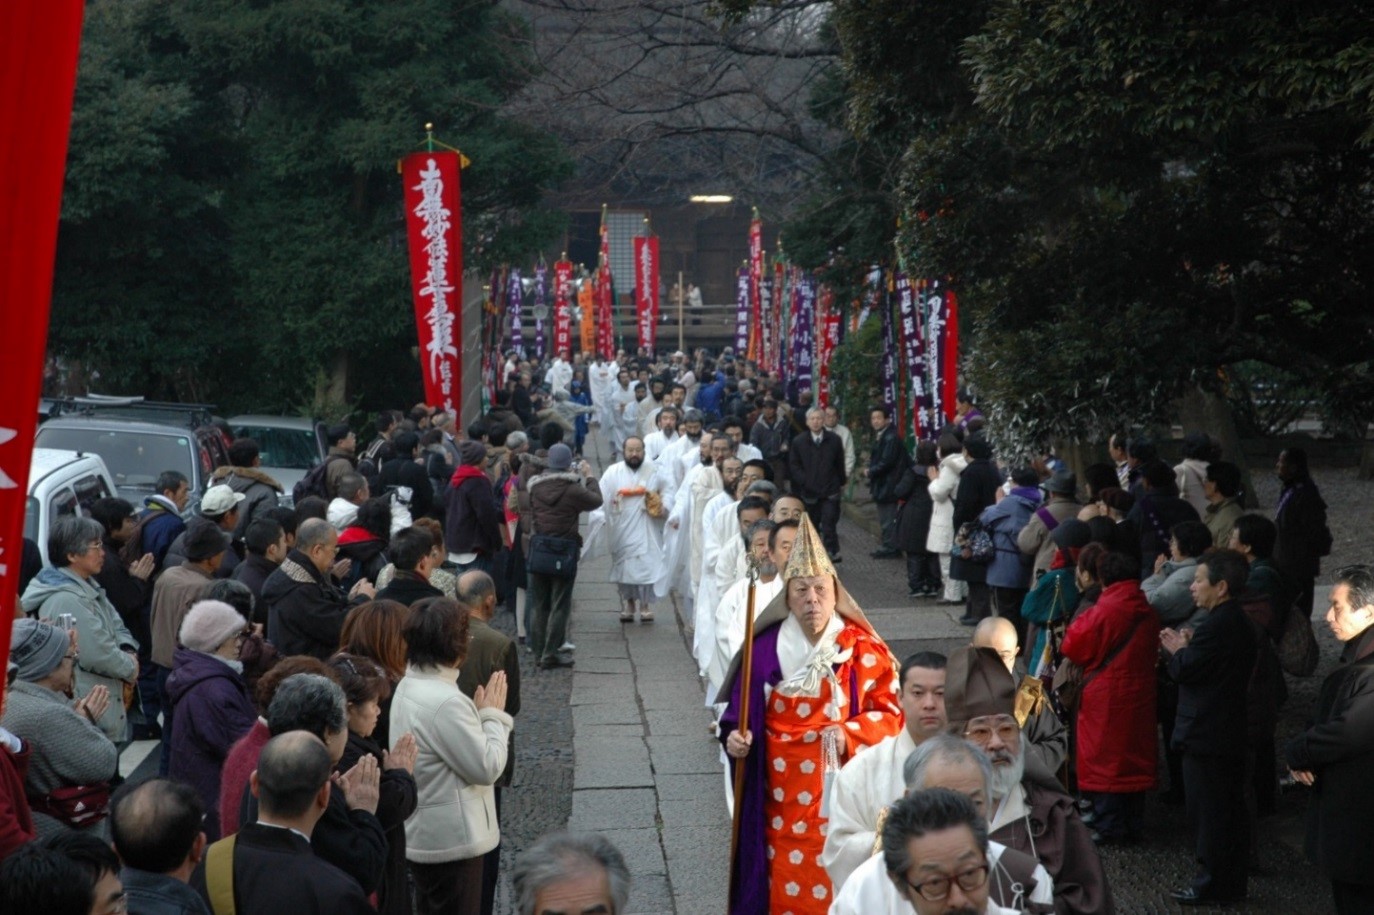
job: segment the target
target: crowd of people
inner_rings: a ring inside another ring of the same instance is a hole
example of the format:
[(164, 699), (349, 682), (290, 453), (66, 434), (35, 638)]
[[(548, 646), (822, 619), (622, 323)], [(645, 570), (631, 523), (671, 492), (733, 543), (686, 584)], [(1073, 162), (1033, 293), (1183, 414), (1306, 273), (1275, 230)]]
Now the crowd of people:
[[(970, 392), (937, 438), (908, 448), (886, 408), (869, 409), (860, 442), (837, 411), (728, 352), (584, 359), (559, 353), (545, 366), (508, 354), (491, 408), (469, 422), (426, 406), (381, 412), (365, 448), (346, 423), (328, 427), (329, 456), (290, 493), (262, 470), (257, 442), (237, 439), (188, 520), (186, 478), (166, 471), (143, 506), (108, 498), (53, 524), (44, 569), (25, 572), (0, 729), (0, 912), (216, 912), (281, 910), (492, 913), (500, 863), (502, 794), (512, 786), (523, 650), (539, 671), (573, 666), (572, 599), (579, 561), (605, 553), (625, 624), (651, 624), (669, 599), (688, 627), (739, 836), (729, 887), (731, 913), (1112, 912), (1115, 906), (1097, 848), (1141, 841), (1148, 792), (1186, 806), (1196, 836), (1197, 876), (1172, 894), (1184, 906), (1246, 899), (1256, 819), (1273, 812), (1281, 773), (1314, 789), (1308, 852), (1331, 881), (1338, 911), (1359, 912), (1373, 891), (1352, 841), (1374, 802), (1358, 773), (1373, 753), (1374, 570), (1339, 570), (1326, 621), (1346, 647), (1345, 663), (1325, 682), (1312, 728), (1277, 748), (1274, 728), (1288, 673), (1311, 674), (1314, 584), (1331, 543), (1323, 502), (1301, 449), (1285, 449), (1275, 470), (1284, 486), (1273, 518), (1244, 509), (1243, 474), (1204, 434), (1185, 438), (1183, 462), (1171, 467), (1145, 436), (1112, 435), (1106, 461), (1073, 472), (1052, 454), (1002, 460)], [(863, 481), (877, 511), (880, 560), (903, 559), (914, 613), (957, 605), (971, 642), (948, 657), (924, 651), (899, 662), (841, 581), (840, 503)], [(512, 877), (517, 911), (622, 911), (630, 884), (623, 858), (602, 838), (559, 833), (522, 850)], [(120, 785), (119, 752), (139, 739), (160, 739), (157, 776)], [(582, 454), (594, 422), (612, 451), (599, 476)], [(509, 611), (514, 639), (491, 623)]]

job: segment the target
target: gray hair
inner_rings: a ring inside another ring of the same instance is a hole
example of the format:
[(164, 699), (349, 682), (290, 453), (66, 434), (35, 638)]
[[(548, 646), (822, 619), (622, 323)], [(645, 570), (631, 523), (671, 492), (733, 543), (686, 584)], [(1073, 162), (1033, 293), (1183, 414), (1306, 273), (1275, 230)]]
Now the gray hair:
[(985, 795), (989, 792), (993, 782), (993, 771), (991, 762), (978, 746), (960, 737), (949, 734), (937, 734), (922, 742), (907, 758), (903, 766), (903, 778), (908, 791), (918, 791), (926, 788), (926, 774), (931, 764), (937, 760), (952, 763), (972, 762), (977, 765), (983, 778)]
[(909, 849), (909, 840), (960, 826), (968, 826), (979, 849), (985, 856), (988, 848), (988, 828), (985, 820), (978, 815), (972, 801), (962, 794), (945, 788), (935, 788), (916, 792), (899, 800), (890, 807), (882, 832), (882, 848), (885, 868), (890, 875), (904, 877), (914, 865)]
[(319, 518), (310, 518), (301, 522), (297, 530), (295, 548), (302, 553), (307, 553), (316, 546), (327, 544), (331, 534), (335, 534), (335, 529), (327, 520)]
[(266, 715), (270, 733), (274, 736), (293, 730), (304, 730), (325, 741), (328, 735), (343, 731), (347, 725), (346, 697), (340, 685), (320, 674), (300, 673), (284, 679), (272, 699)]
[(1346, 584), (1348, 591), (1348, 603), (1353, 610), (1374, 604), (1374, 567), (1363, 564), (1356, 564), (1339, 569), (1335, 574), (1336, 584)]
[(776, 484), (767, 480), (759, 480), (750, 484), (745, 491), (745, 497), (756, 494), (766, 494), (771, 502), (778, 497), (778, 489)]
[(748, 538), (750, 542), (758, 533), (763, 532), (771, 533), (777, 527), (777, 523), (767, 518), (765, 518), (753, 523), (750, 527), (748, 533)]
[(818, 406), (812, 406), (814, 407), (808, 408), (805, 415), (809, 418), (812, 415), (820, 415), (823, 419), (827, 408)]
[(549, 886), (581, 874), (591, 867), (599, 867), (604, 871), (611, 900), (611, 915), (621, 915), (628, 906), (631, 878), (623, 856), (609, 840), (599, 834), (562, 832), (544, 836), (517, 857), (511, 875), (519, 915), (536, 915), (536, 900), (539, 893)]
[(508, 433), (506, 440), (506, 446), (509, 450), (513, 451), (528, 444), (529, 439), (526, 433), (522, 431)]
[(68, 554), (84, 554), (91, 542), (102, 542), (105, 530), (101, 523), (90, 518), (65, 514), (54, 521), (50, 530), (47, 543), (48, 559), (54, 567), (65, 567), (69, 565)]

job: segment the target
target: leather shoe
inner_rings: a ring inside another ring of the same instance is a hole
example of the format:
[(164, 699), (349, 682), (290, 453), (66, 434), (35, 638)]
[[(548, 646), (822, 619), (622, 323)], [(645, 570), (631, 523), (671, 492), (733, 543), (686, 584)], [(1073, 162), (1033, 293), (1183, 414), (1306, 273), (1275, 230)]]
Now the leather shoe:
[(886, 549), (881, 549), (870, 553), (870, 557), (876, 559), (885, 559), (898, 557), (902, 555), (899, 551)]
[(976, 618), (964, 616), (957, 621), (962, 625), (967, 626), (977, 626), (980, 621)]
[(541, 660), (538, 665), (539, 669), (545, 670), (557, 668), (570, 668), (574, 666), (574, 660), (570, 658), (553, 657)]
[(1225, 897), (1198, 890), (1194, 886), (1171, 892), (1172, 898), (1179, 904), (1183, 906), (1222, 906), (1244, 901), (1246, 897), (1242, 895), (1231, 897)]

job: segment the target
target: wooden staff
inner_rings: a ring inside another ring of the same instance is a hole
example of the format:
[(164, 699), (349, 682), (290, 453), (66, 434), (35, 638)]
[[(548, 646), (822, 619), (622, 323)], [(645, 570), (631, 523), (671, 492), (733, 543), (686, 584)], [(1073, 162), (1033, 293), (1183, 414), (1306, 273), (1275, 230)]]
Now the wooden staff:
[[(738, 675), (741, 700), (737, 732), (744, 733), (749, 730), (749, 721), (752, 667), (752, 652), (754, 637), (754, 614), (756, 589), (759, 573), (756, 562), (751, 554), (748, 563), (748, 586), (746, 608), (745, 633)], [(727, 892), (732, 894), (736, 883), (743, 796), (746, 772), (747, 754), (745, 758), (733, 759), (735, 764), (733, 789), (734, 805), (732, 824), (730, 862), (730, 875)]]

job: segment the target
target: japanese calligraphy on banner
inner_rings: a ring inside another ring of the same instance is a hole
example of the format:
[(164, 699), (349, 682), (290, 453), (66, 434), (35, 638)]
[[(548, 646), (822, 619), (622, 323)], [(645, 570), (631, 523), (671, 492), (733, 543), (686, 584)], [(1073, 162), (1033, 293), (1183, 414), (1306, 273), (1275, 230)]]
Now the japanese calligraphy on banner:
[(535, 320), (535, 358), (542, 361), (545, 356), (545, 318), (547, 314), (547, 267), (541, 262), (535, 269), (534, 288), (534, 305), (533, 312)]
[(925, 305), (928, 318), (927, 333), (928, 349), (927, 358), (930, 383), (929, 392), (931, 410), (937, 424), (952, 420), (955, 408), (954, 396), (957, 385), (957, 305), (952, 294), (937, 280), (931, 282)]
[(734, 345), (735, 354), (739, 357), (744, 357), (747, 352), (749, 344), (750, 300), (749, 270), (745, 267), (740, 267), (737, 278), (737, 296), (736, 327)]
[(580, 312), (580, 347), (583, 353), (592, 354), (595, 348), (595, 301), (596, 297), (593, 280), (585, 278), (580, 281), (577, 296), (578, 308)]
[(829, 286), (822, 286), (819, 296), (818, 313), (821, 317), (821, 329), (818, 350), (818, 380), (817, 403), (823, 407), (829, 406), (831, 399), (830, 374), (830, 363), (835, 349), (839, 346), (842, 326), (839, 309), (835, 307), (834, 294)]
[(635, 271), (635, 295), (638, 332), (638, 345), (647, 349), (651, 353), (655, 351), (656, 333), (659, 310), (659, 241), (657, 237), (640, 236), (633, 239)]
[(571, 308), (573, 263), (561, 259), (554, 266), (554, 354), (571, 354)]
[(771, 277), (765, 275), (762, 279), (760, 285), (760, 309), (762, 317), (760, 324), (760, 349), (761, 369), (772, 371), (774, 364), (774, 351), (776, 347), (775, 310), (772, 305), (772, 298), (773, 294)]
[(876, 305), (881, 309), (882, 327), (882, 362), (880, 368), (883, 404), (892, 418), (897, 415), (896, 343), (891, 301), (885, 293), (880, 292)]
[(929, 410), (929, 400), (926, 387), (926, 359), (923, 322), (917, 294), (908, 276), (899, 272), (896, 281), (896, 290), (898, 309), (898, 320), (906, 373), (909, 378), (912, 413), (912, 430), (916, 440), (933, 438), (935, 430)]
[(815, 342), (813, 338), (813, 324), (815, 309), (815, 282), (809, 275), (803, 275), (795, 284), (793, 289), (794, 307), (794, 324), (791, 337), (792, 347), (793, 378), (789, 386), (795, 398), (801, 391), (813, 389), (813, 361), (815, 353)]
[(509, 348), (515, 349), (519, 358), (523, 359), (526, 354), (523, 338), (521, 307), (523, 295), (522, 277), (519, 268), (510, 268), (507, 282), (509, 335)]
[(757, 361), (762, 358), (762, 294), (761, 290), (763, 271), (762, 224), (761, 219), (755, 218), (750, 222), (749, 239), (750, 250), (749, 273), (749, 293), (752, 312), (748, 340), (748, 359)]
[(462, 254), (459, 176), (460, 166), (458, 153), (444, 151), (412, 154), (404, 158), (402, 168), (414, 304), (427, 403), (456, 413), (461, 403), (462, 283)]
[(613, 280), (610, 261), (610, 239), (605, 207), (603, 207), (602, 220), (600, 230), (600, 256), (596, 286), (596, 311), (597, 350), (606, 360), (614, 357), (615, 344)]

